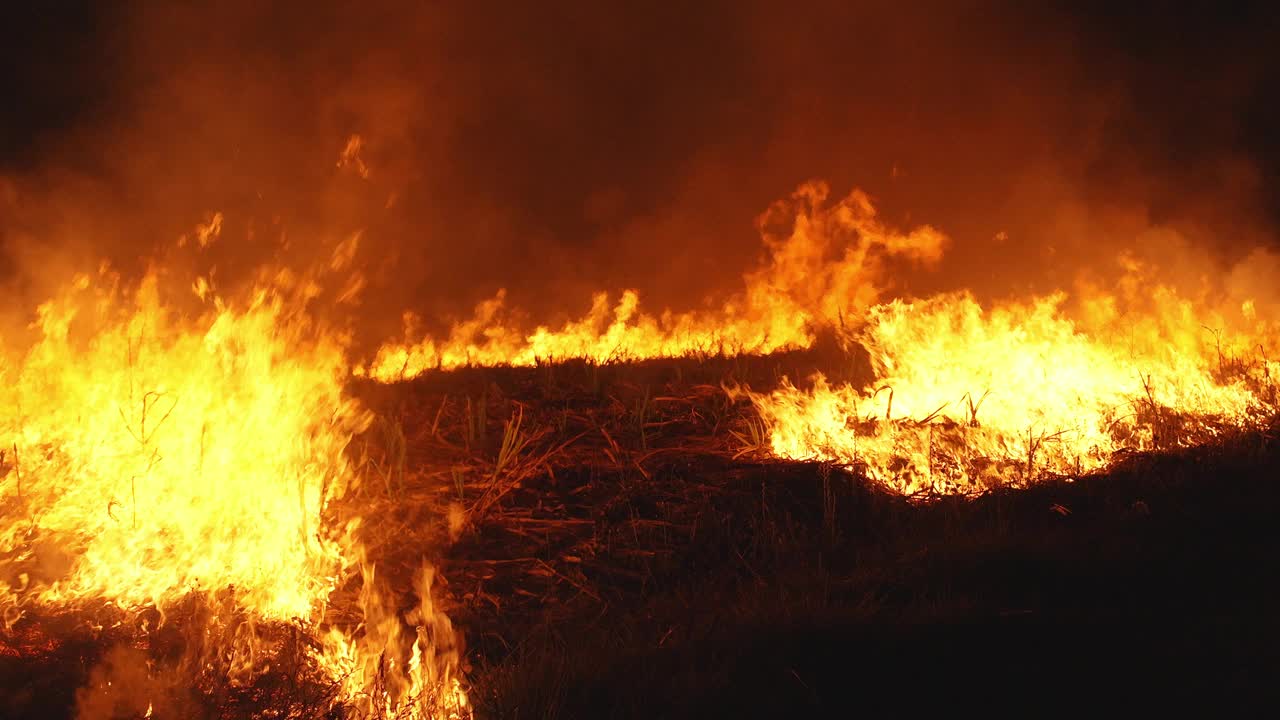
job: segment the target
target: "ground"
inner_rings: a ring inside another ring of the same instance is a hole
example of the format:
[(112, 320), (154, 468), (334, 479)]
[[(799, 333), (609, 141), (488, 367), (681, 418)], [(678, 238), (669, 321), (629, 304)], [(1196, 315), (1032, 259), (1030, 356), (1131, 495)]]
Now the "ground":
[[(1266, 700), (1280, 671), (1280, 570), (1276, 564), (1279, 450), (1273, 425), (1230, 434), (1211, 446), (1123, 458), (1106, 473), (960, 498), (904, 499), (842, 468), (770, 459), (755, 446), (749, 404), (729, 399), (722, 385), (742, 381), (761, 388), (830, 363), (812, 352), (760, 359), (713, 358), (601, 366), (573, 363), (525, 369), (476, 369), (434, 374), (399, 385), (355, 387), (381, 419), (351, 450), (368, 481), (343, 509), (375, 518), (365, 539), (408, 604), (409, 576), (425, 559), (440, 570), (439, 600), (465, 638), (467, 676), (478, 715), (485, 718), (837, 717), (943, 709), (1045, 714), (1070, 708), (1100, 711)], [(68, 715), (75, 689), (104, 651), (93, 643), (64, 642), (37, 658), (0, 655), (1, 709), (16, 717)], [(251, 711), (223, 697), (201, 704), (209, 716), (238, 717)], [(346, 587), (335, 603), (333, 622), (343, 622)]]

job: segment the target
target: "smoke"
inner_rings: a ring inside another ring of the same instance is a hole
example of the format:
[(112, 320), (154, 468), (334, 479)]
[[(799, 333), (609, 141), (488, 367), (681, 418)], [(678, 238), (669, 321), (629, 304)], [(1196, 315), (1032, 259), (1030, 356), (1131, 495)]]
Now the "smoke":
[[(807, 179), (824, 178), (837, 194), (863, 187), (892, 224), (937, 226), (955, 241), (942, 267), (896, 284), (906, 293), (965, 286), (998, 296), (1060, 286), (1083, 264), (1108, 262), (1122, 249), (1142, 248), (1153, 228), (1170, 229), (1226, 269), (1270, 243), (1278, 154), (1269, 92), (1280, 66), (1266, 50), (1277, 15), (1264, 7), (1171, 12), (1155, 7), (1116, 11), (1108, 4), (1035, 7), (987, 0), (900, 9), (896, 3), (809, 2), (599, 3), (577, 1), (544, 3), (315, 3), (304, 8), (232, 1), (199, 8), (161, 2), (29, 11), (6, 46), (10, 103), (0, 155), (0, 281), (28, 307), (73, 268), (105, 258), (127, 272), (140, 272), (149, 258), (216, 212), (223, 213), (222, 239), (201, 259), (232, 285), (265, 259), (316, 261), (356, 233), (368, 282), (356, 330), (366, 344), (395, 334), (405, 309), (445, 324), (505, 286), (510, 304), (549, 324), (586, 311), (593, 290), (635, 287), (648, 304), (685, 309), (730, 289), (764, 257), (755, 218)], [(1254, 270), (1240, 283), (1265, 285)]]
[(184, 678), (168, 669), (160, 667), (143, 652), (123, 645), (111, 647), (100, 661), (91, 668), (87, 684), (76, 692), (75, 717), (79, 720), (115, 720), (119, 718), (144, 718), (197, 717), (199, 711), (185, 690)]

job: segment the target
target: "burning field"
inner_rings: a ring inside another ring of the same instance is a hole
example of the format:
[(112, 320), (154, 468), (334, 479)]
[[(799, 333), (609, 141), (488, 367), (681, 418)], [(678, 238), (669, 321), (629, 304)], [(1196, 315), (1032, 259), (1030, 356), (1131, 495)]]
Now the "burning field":
[[(462, 668), (462, 643), (434, 590), (442, 556), (461, 612), (509, 625), (538, 612), (568, 612), (658, 580), (673, 558), (734, 542), (732, 527), (744, 481), (768, 495), (815, 467), (823, 485), (817, 507), (793, 509), (764, 498), (758, 522), (792, 524), (798, 510), (820, 513), (813, 530), (836, 543), (851, 486), (922, 505), (1051, 483), (1094, 480), (1137, 458), (1264, 440), (1276, 419), (1276, 325), (1248, 298), (1206, 285), (1189, 292), (1159, 283), (1158, 270), (1124, 257), (1118, 282), (984, 307), (967, 292), (883, 301), (877, 288), (892, 261), (941, 263), (946, 237), (928, 226), (904, 232), (882, 226), (868, 197), (858, 191), (832, 202), (824, 185), (810, 183), (768, 214), (788, 232), (764, 238), (768, 260), (744, 277), (744, 289), (710, 310), (648, 315), (630, 291), (612, 308), (602, 292), (588, 315), (557, 328), (517, 329), (488, 301), (444, 338), (383, 345), (368, 365), (350, 365), (347, 335), (321, 321), (326, 307), (350, 302), (358, 287), (358, 235), (336, 245), (328, 262), (305, 272), (265, 268), (239, 296), (225, 298), (209, 278), (162, 271), (163, 259), (131, 285), (106, 266), (78, 276), (35, 310), (34, 343), (5, 362), (3, 601), (7, 656), (56, 662), (88, 648), (104, 648), (74, 696), (77, 713), (89, 717), (283, 713), (287, 716), (467, 717), (471, 712)], [(221, 240), (217, 215), (174, 249), (194, 251)]]
[[(96, 275), (75, 276), (62, 295), (38, 306), (35, 344), (11, 365), (6, 362), (5, 481), (4, 600), (6, 629), (15, 634), (6, 654), (24, 654), (58, 647), (57, 633), (84, 635), (114, 646), (76, 703), (84, 714), (110, 716), (121, 711), (177, 717), (190, 714), (184, 699), (192, 693), (236, 704), (240, 695), (257, 700), (255, 682), (266, 673), (288, 668), (291, 683), (317, 684), (309, 713), (339, 702), (390, 716), (460, 716), (467, 706), (458, 682), (452, 629), (431, 603), (432, 567), (424, 564), (415, 579), (418, 606), (403, 626), (398, 610), (390, 608), (361, 538), (366, 518), (338, 510), (359, 506), (363, 476), (346, 452), (353, 436), (367, 429), (373, 417), (345, 392), (347, 370), (341, 338), (309, 319), (306, 308), (318, 292), (316, 277), (273, 271), (240, 302), (223, 301), (201, 277), (186, 292), (202, 308), (185, 315), (156, 270), (130, 288), (105, 266)], [(358, 597), (351, 598), (360, 629), (356, 636), (334, 616), (330, 599), (353, 572), (363, 578)], [(204, 226), (199, 241), (207, 244), (214, 231)]]
[[(671, 51), (697, 70), (686, 80), (528, 10), (498, 20), (438, 9), (353, 16), (325, 9), (298, 28), (259, 8), (192, 11), (155, 6), (88, 34), (122, 53), (118, 101), (81, 99), (113, 119), (49, 131), (40, 115), (23, 124), (38, 150), (11, 153), (0, 180), (4, 312), (0, 314), (0, 716), (85, 718), (826, 717), (976, 700), (1077, 702), (1112, 692), (1255, 692), (1279, 671), (1274, 475), (1280, 466), (1280, 253), (1264, 211), (1267, 165), (1193, 162), (1187, 178), (1217, 167), (1225, 189), (1173, 204), (1190, 183), (1137, 161), (1119, 171), (1105, 151), (1146, 127), (1119, 110), (1116, 91), (1078, 91), (1093, 66), (1024, 45), (1017, 24), (981, 35), (985, 49), (880, 10), (822, 9), (831, 28), (876, 22), (973, 65), (961, 78), (905, 61), (881, 82), (839, 62), (843, 34), (757, 9), (724, 33), (712, 10), (615, 21), (580, 9), (584, 24), (642, 47), (681, 28)], [(634, 126), (593, 103), (609, 95), (589, 68), (560, 84), (562, 30), (586, 57), (603, 52), (655, 107), (614, 97)], [(715, 80), (788, 110), (720, 138), (687, 115), (738, 117), (740, 100), (704, 92)], [(831, 67), (832, 80), (698, 57), (699, 42), (748, 55), (766, 28), (780, 68)], [(1016, 87), (1006, 114), (955, 101), (956, 82), (975, 98)], [(984, 144), (980, 173), (968, 144), (930, 140), (942, 127)], [(558, 171), (524, 135), (564, 140)], [(924, 103), (953, 113), (908, 134)], [(874, 104), (848, 95), (839, 73), (865, 81)], [(911, 83), (923, 88), (902, 117), (887, 111)], [(532, 116), (511, 126), (490, 124), (510, 102)], [(1088, 164), (1061, 150), (1086, 139), (1101, 159)], [(246, 29), (234, 42), (198, 32), (222, 24)], [(616, 128), (629, 128), (639, 147), (613, 150)], [(1098, 116), (1054, 126), (1060, 107)], [(964, 186), (983, 173), (1007, 179), (979, 191)], [(681, 181), (643, 180), (665, 161)], [(1032, 81), (1016, 67), (1029, 56), (1045, 63)], [(560, 196), (581, 200), (568, 221), (556, 214)], [(873, 42), (858, 62), (882, 61)], [(831, 111), (855, 130), (831, 129)]]

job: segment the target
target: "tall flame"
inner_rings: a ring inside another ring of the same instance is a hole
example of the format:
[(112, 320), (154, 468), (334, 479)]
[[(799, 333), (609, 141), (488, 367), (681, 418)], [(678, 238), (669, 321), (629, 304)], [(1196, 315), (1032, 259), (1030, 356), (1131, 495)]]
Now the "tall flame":
[[(650, 314), (641, 311), (638, 293), (627, 289), (615, 304), (605, 292), (597, 293), (587, 314), (556, 329), (541, 325), (530, 332), (520, 330), (504, 319), (505, 292), (478, 305), (472, 318), (454, 325), (447, 339), (438, 341), (431, 337), (383, 346), (368, 367), (358, 368), (357, 373), (386, 383), (411, 378), (431, 369), (499, 365), (530, 366), (542, 361), (582, 357), (599, 362), (706, 354), (765, 354), (779, 350), (809, 347), (820, 329), (838, 326), (845, 318), (858, 318), (878, 299), (889, 258), (925, 263), (939, 260), (946, 238), (928, 225), (903, 233), (884, 226), (867, 195), (857, 190), (831, 204), (829, 188), (821, 182), (803, 184), (788, 201), (778, 203), (758, 220), (768, 254), (767, 262), (744, 276), (744, 289), (711, 311)], [(406, 336), (417, 336), (417, 317), (406, 315)], [(785, 229), (781, 234), (771, 228), (781, 220)]]
[[(386, 608), (373, 594), (385, 589), (366, 576), (363, 625), (352, 632), (324, 627), (325, 609), (340, 582), (367, 563), (351, 532), (358, 518), (334, 528), (333, 505), (357, 486), (359, 478), (345, 452), (349, 440), (369, 424), (372, 415), (343, 391), (350, 374), (343, 336), (315, 322), (307, 308), (320, 291), (316, 276), (281, 271), (267, 276), (242, 301), (223, 300), (204, 279), (195, 281), (191, 298), (174, 298), (162, 290), (167, 279), (154, 270), (133, 288), (105, 268), (96, 276), (80, 275), (59, 295), (39, 306), (34, 329), (39, 337), (25, 354), (0, 358), (0, 432), (5, 446), (0, 471), (0, 607), (9, 628), (27, 612), (91, 612), (109, 607), (144, 624), (144, 610), (159, 610), (162, 624), (182, 601), (202, 597), (208, 606), (246, 618), (217, 651), (235, 681), (246, 681), (267, 670), (266, 641), (251, 628), (270, 623), (291, 625), (317, 638), (315, 662), (340, 686), (338, 701), (377, 709), (387, 716), (438, 717), (464, 715), (466, 698), (456, 678), (456, 641), (447, 619), (431, 605), (429, 573), (421, 586), (423, 606), (406, 618)], [(402, 657), (401, 667), (382, 668), (378, 702), (370, 705), (370, 673), (343, 671), (388, 657)], [(396, 635), (415, 625), (434, 629), (411, 643)], [(195, 303), (199, 309), (190, 315), (175, 308)]]
[(277, 290), (260, 290), (243, 310), (221, 307), (190, 321), (162, 305), (154, 272), (134, 292), (122, 291), (109, 275), (103, 288), (81, 275), (66, 294), (39, 306), (40, 339), (16, 368), (7, 367), (2, 428), (13, 457), (5, 478), (6, 498), (14, 505), (3, 528), (3, 547), (20, 553), (6, 564), (26, 577), (24, 591), (17, 593), (11, 576), (2, 587), (10, 619), (23, 603), (75, 604), (104, 598), (129, 611), (152, 605), (162, 610), (187, 594), (234, 586), (239, 600), (266, 619), (312, 618), (328, 595), (342, 562), (340, 550), (318, 532), (324, 502), (352, 481), (343, 448), (366, 414), (342, 394), (343, 348), (330, 339), (305, 340), (306, 322), (290, 313)]

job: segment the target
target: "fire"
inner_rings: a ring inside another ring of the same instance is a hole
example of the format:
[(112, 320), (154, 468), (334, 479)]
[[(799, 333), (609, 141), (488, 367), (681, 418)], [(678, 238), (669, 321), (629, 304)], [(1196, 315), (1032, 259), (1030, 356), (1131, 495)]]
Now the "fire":
[(1147, 276), (1135, 263), (1113, 293), (1085, 286), (1072, 307), (1066, 292), (984, 308), (967, 292), (914, 301), (896, 301), (873, 308), (856, 340), (869, 354), (877, 378), (865, 387), (833, 386), (819, 376), (808, 391), (786, 384), (767, 395), (747, 392), (769, 430), (770, 450), (780, 457), (824, 460), (861, 468), (868, 476), (905, 493), (971, 492), (1000, 485), (1024, 485), (1046, 476), (1073, 476), (1104, 468), (1123, 452), (1165, 449), (1210, 441), (1230, 429), (1257, 425), (1278, 411), (1275, 382), (1280, 365), (1265, 358), (1280, 335), (1257, 320), (1251, 300), (1214, 311), (1208, 298), (1191, 299)]
[[(743, 290), (705, 312), (647, 314), (635, 292), (597, 295), (588, 314), (557, 329), (517, 330), (500, 293), (439, 342), (429, 337), (383, 347), (367, 367), (351, 367), (347, 334), (316, 319), (322, 299), (349, 304), (364, 288), (358, 272), (331, 283), (329, 276), (350, 269), (361, 236), (353, 235), (312, 271), (263, 270), (249, 291), (224, 297), (207, 276), (176, 284), (173, 270), (153, 270), (132, 286), (106, 267), (78, 277), (36, 310), (29, 348), (0, 352), (0, 620), (13, 632), (27, 614), (61, 614), (135, 625), (143, 637), (159, 623), (202, 621), (189, 669), (198, 674), (213, 668), (234, 683), (250, 683), (277, 662), (270, 628), (288, 627), (307, 637), (308, 661), (338, 689), (332, 699), (370, 718), (462, 718), (471, 715), (460, 673), (461, 640), (432, 597), (437, 573), (425, 563), (416, 577), (416, 606), (406, 612), (360, 537), (370, 524), (360, 513), (361, 476), (346, 449), (373, 417), (346, 389), (353, 375), (388, 381), (460, 365), (531, 365), (545, 360), (583, 358), (598, 362), (707, 353), (764, 353), (811, 346), (820, 332), (832, 333), (853, 353), (866, 352), (874, 378), (862, 385), (830, 383), (819, 375), (806, 390), (786, 382), (769, 393), (729, 388), (755, 406), (772, 455), (845, 464), (903, 493), (964, 493), (1104, 469), (1124, 453), (1203, 443), (1276, 416), (1280, 327), (1263, 302), (1207, 283), (1191, 289), (1126, 255), (1118, 283), (1080, 282), (1075, 290), (983, 305), (970, 291), (884, 301), (895, 263), (932, 264), (940, 261), (946, 238), (928, 225), (904, 232), (888, 229), (861, 191), (830, 203), (827, 186), (812, 182), (759, 218), (767, 260), (745, 276)], [(341, 625), (330, 618), (335, 595), (358, 578), (357, 622)], [(223, 217), (215, 213), (182, 248), (199, 253), (218, 237)], [(129, 650), (112, 657), (120, 667), (133, 664)], [(166, 688), (147, 676), (138, 687)]]
[[(405, 619), (387, 607), (352, 531), (361, 521), (334, 511), (337, 503), (358, 489), (360, 477), (345, 451), (350, 439), (368, 425), (372, 415), (343, 390), (350, 375), (345, 336), (316, 322), (307, 308), (321, 292), (316, 274), (269, 273), (245, 296), (223, 300), (203, 278), (184, 297), (167, 290), (170, 278), (154, 270), (133, 287), (105, 267), (95, 275), (81, 275), (36, 312), (36, 340), (25, 353), (0, 357), (0, 431), (5, 447), (0, 469), (0, 606), (7, 629), (31, 612), (92, 616), (105, 610), (130, 619), (144, 635), (156, 611), (162, 624), (194, 597), (211, 610), (204, 636), (215, 647), (197, 666), (213, 661), (237, 682), (248, 682), (270, 668), (271, 648), (266, 626), (288, 625), (316, 638), (313, 662), (339, 686), (338, 701), (394, 717), (461, 717), (467, 711), (457, 673), (456, 639), (447, 619), (431, 605), (429, 572), (420, 586), (422, 606)], [(325, 626), (325, 610), (340, 583), (356, 571), (365, 572), (363, 627), (349, 630)], [(368, 667), (381, 661), (382, 685), (373, 699)], [(408, 643), (398, 636), (414, 625), (430, 629)]]
[[(967, 291), (881, 303), (893, 263), (937, 264), (948, 239), (929, 225), (901, 233), (884, 226), (868, 197), (858, 190), (832, 203), (826, 184), (808, 183), (758, 219), (768, 260), (744, 277), (744, 290), (707, 311), (653, 315), (641, 311), (638, 294), (626, 290), (616, 302), (599, 292), (586, 315), (557, 329), (516, 330), (506, 317), (503, 292), (478, 306), (471, 320), (455, 324), (447, 339), (384, 345), (373, 362), (355, 372), (389, 383), (433, 369), (473, 365), (530, 365), (553, 359), (582, 358), (597, 362), (706, 354), (762, 354), (811, 346), (819, 332), (834, 334), (852, 352), (867, 352), (876, 378), (866, 386), (832, 385), (820, 375), (806, 391), (787, 383), (768, 394), (733, 387), (730, 394), (749, 397), (762, 420), (771, 453), (783, 458), (824, 460), (849, 465), (904, 493), (965, 492), (996, 486), (1025, 484), (1049, 475), (1078, 475), (1109, 466), (1119, 453), (1169, 448), (1209, 441), (1234, 428), (1256, 425), (1277, 412), (1274, 358), (1280, 326), (1260, 313), (1256, 299), (1202, 282), (1191, 287), (1161, 278), (1160, 270), (1122, 254), (1122, 277), (1110, 284), (1081, 280), (1076, 290), (983, 306)], [(416, 318), (406, 316), (407, 336), (415, 335)]]
[[(504, 316), (505, 292), (477, 306), (472, 319), (455, 324), (445, 340), (423, 337), (419, 340), (385, 345), (367, 367), (357, 368), (357, 373), (386, 383), (411, 378), (431, 369), (502, 365), (527, 366), (560, 359), (583, 358), (599, 362), (708, 354), (766, 354), (781, 350), (810, 347), (821, 329), (837, 327), (847, 318), (858, 318), (877, 300), (891, 260), (931, 264), (941, 257), (945, 236), (926, 225), (904, 233), (888, 228), (879, 218), (868, 196), (857, 190), (831, 204), (827, 185), (815, 182), (801, 186), (788, 201), (777, 204), (758, 221), (768, 255), (766, 262), (744, 276), (744, 290), (709, 311), (651, 314), (641, 311), (638, 293), (627, 289), (615, 303), (606, 292), (597, 293), (587, 314), (556, 329), (541, 325), (530, 332), (520, 330)], [(406, 337), (420, 336), (417, 317), (406, 315)], [(782, 220), (785, 230), (773, 228)]]
[[(88, 276), (80, 276), (66, 295), (39, 306), (41, 340), (7, 376), (4, 428), (14, 458), (5, 483), (22, 519), (4, 526), (4, 545), (9, 550), (56, 541), (63, 558), (49, 558), (32, 549), (25, 592), (6, 592), (11, 617), (20, 610), (18, 600), (67, 605), (103, 598), (131, 611), (149, 605), (163, 610), (190, 592), (234, 586), (241, 602), (271, 620), (312, 617), (329, 592), (342, 559), (338, 547), (316, 535), (325, 498), (351, 481), (342, 446), (363, 421), (360, 410), (341, 395), (342, 348), (330, 341), (300, 344), (303, 327), (288, 320), (282, 298), (263, 291), (242, 311), (222, 307), (190, 324), (162, 305), (154, 273), (134, 291), (92, 285)], [(69, 562), (66, 575), (55, 571)]]

